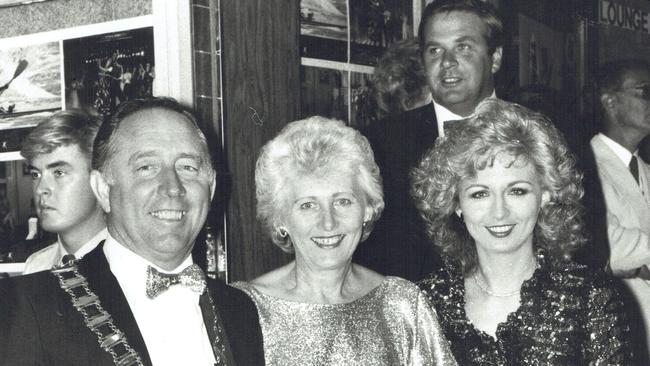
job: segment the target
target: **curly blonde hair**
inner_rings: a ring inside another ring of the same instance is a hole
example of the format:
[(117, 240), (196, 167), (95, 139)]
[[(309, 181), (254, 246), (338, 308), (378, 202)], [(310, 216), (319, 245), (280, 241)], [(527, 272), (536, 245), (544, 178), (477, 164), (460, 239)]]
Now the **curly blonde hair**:
[(475, 113), (467, 119), (453, 124), (445, 130), (445, 136), (438, 139), (433, 147), (423, 157), (419, 165), (411, 173), (411, 193), (425, 222), (427, 233), (439, 249), (445, 254), (460, 261), (466, 274), (474, 269), (478, 262), (475, 244), (462, 221), (455, 213), (459, 205), (458, 189), (460, 181), (476, 176), (477, 171), (492, 165), (498, 154), (505, 153), (520, 161), (532, 163), (540, 179), (542, 188), (550, 193), (550, 201), (541, 208), (534, 231), (534, 244), (536, 249), (543, 249), (550, 258), (557, 260), (570, 259), (570, 254), (586, 242), (582, 219), (582, 207), (580, 200), (583, 194), (581, 183), (582, 175), (575, 167), (575, 159), (569, 151), (562, 135), (545, 116), (516, 104), (494, 99), (487, 99), (478, 106)]
[(368, 141), (359, 131), (347, 126), (342, 121), (317, 116), (289, 123), (283, 128), (277, 136), (263, 146), (255, 167), (255, 180), (257, 204), (257, 217), (269, 231), (273, 242), (285, 252), (294, 252), (290, 236), (280, 230), (284, 223), (290, 204), (289, 182), (299, 177), (324, 175), (333, 170), (342, 171), (354, 177), (365, 197), (365, 203), (371, 208), (372, 214), (370, 220), (365, 224), (361, 240), (365, 240), (371, 232), (375, 222), (379, 219), (384, 207), (382, 184), (378, 166), (375, 162), (373, 153)]

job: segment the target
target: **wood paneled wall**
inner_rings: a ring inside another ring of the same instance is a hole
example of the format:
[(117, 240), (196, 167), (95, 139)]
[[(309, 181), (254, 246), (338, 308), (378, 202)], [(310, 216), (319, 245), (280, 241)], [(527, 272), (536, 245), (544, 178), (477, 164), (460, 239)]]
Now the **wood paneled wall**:
[(268, 235), (255, 220), (254, 167), (261, 146), (275, 135), (283, 126), (299, 117), (300, 110), (299, 51), (299, 0), (221, 0), (221, 31), (223, 75), (224, 121), (225, 152), (231, 180), (230, 198), (227, 210), (227, 238), (230, 281), (251, 279), (285, 263), (292, 258), (271, 243)]

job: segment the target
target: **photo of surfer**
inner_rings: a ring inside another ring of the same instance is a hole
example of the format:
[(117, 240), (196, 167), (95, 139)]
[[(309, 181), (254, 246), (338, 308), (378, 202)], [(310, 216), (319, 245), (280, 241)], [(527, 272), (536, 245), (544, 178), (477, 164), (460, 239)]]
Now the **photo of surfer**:
[(0, 51), (0, 128), (5, 129), (10, 122), (11, 128), (18, 127), (29, 127), (35, 125), (33, 118), (35, 113), (56, 110), (61, 108), (61, 80), (60, 73), (61, 57), (58, 42), (10, 48)]

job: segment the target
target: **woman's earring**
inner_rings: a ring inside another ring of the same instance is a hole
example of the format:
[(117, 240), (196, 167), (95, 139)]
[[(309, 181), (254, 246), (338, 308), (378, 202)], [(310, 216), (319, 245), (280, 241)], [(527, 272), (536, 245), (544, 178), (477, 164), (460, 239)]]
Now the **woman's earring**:
[(288, 235), (288, 233), (286, 229), (287, 228), (281, 227), (278, 228), (279, 233), (282, 238), (286, 238)]
[(362, 228), (366, 228), (366, 227), (368, 223), (368, 221), (363, 221), (362, 226)]
[(462, 210), (461, 209), (457, 209), (455, 212), (459, 219), (463, 220)]

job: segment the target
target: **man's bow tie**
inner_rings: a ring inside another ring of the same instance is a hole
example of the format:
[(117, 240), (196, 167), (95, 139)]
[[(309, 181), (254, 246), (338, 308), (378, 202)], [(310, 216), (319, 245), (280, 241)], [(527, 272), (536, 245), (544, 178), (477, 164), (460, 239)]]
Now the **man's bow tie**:
[(200, 294), (204, 292), (206, 285), (205, 275), (200, 267), (196, 264), (192, 264), (186, 268), (181, 272), (177, 274), (170, 274), (162, 273), (149, 265), (147, 269), (146, 290), (146, 294), (148, 298), (153, 299), (161, 293), (165, 291), (171, 286), (177, 284), (190, 288), (191, 290)]

